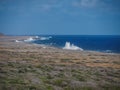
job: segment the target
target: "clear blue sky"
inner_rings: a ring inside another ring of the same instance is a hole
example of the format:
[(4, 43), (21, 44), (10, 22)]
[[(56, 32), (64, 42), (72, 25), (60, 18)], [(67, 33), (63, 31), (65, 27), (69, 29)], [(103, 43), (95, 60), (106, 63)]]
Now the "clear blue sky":
[(37, 34), (63, 34), (72, 35), (70, 34), (76, 35), (74, 34), (81, 35), (120, 35), (120, 0), (0, 0), (0, 32), (11, 35), (18, 35)]

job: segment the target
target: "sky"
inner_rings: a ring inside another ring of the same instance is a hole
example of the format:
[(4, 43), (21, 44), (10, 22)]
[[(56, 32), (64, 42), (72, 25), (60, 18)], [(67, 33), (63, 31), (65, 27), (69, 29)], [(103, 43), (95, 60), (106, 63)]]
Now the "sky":
[(0, 0), (0, 32), (1, 32), (8, 35), (37, 35), (46, 34), (53, 35), (51, 34), (58, 35), (120, 35), (120, 0)]

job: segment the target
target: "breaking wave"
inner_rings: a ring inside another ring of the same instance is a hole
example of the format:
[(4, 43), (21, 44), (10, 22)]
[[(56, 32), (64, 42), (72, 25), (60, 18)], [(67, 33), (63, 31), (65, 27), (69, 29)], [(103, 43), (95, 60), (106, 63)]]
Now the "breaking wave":
[(36, 40), (48, 40), (52, 38), (51, 36), (47, 37), (43, 37), (35, 36), (34, 37), (30, 37), (24, 40), (18, 41), (20, 40), (15, 40), (15, 42), (32, 42)]
[(70, 44), (70, 42), (66, 42), (64, 47), (63, 48), (63, 49), (74, 50), (79, 50), (83, 51), (83, 49), (79, 47), (74, 45), (75, 44)]
[(36, 39), (40, 38), (38, 37), (40, 36), (35, 36)]
[(52, 38), (51, 36), (47, 37), (40, 37), (40, 40), (48, 40)]
[(33, 37), (29, 37), (28, 39), (24, 40), (24, 42), (31, 42), (35, 40)]
[(20, 42), (22, 41), (16, 40), (14, 41), (16, 42)]

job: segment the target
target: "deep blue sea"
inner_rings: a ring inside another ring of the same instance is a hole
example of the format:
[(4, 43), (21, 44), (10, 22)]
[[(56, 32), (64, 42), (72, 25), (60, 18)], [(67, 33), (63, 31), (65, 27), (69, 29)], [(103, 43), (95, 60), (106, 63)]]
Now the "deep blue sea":
[(120, 53), (120, 35), (39, 35), (39, 38), (41, 39), (35, 39), (37, 40), (33, 41), (33, 43), (40, 44), (42, 44), (52, 46), (59, 48), (63, 48), (64, 47), (66, 42), (68, 42), (83, 49), (84, 50), (100, 51), (101, 52), (116, 53)]

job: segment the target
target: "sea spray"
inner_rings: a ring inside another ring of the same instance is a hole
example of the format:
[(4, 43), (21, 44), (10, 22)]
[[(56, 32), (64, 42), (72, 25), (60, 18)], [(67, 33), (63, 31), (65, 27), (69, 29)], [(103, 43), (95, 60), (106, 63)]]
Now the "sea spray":
[(18, 43), (18, 42), (22, 42), (21, 41), (17, 40), (14, 41)]
[(63, 48), (63, 49), (74, 50), (79, 50), (83, 51), (83, 49), (79, 47), (74, 45), (75, 44), (70, 44), (70, 42), (66, 42), (64, 47)]
[(47, 37), (42, 37), (37, 36), (33, 37), (30, 37), (24, 40), (18, 41), (20, 40), (15, 40), (15, 42), (32, 42), (36, 40), (48, 40), (52, 38), (51, 36)]
[(48, 40), (52, 38), (51, 36), (47, 37), (40, 37), (40, 40)]
[(38, 39), (39, 37), (40, 36), (35, 36), (35, 39)]
[(35, 40), (31, 37), (27, 38), (29, 39), (24, 40), (24, 42), (30, 42)]

